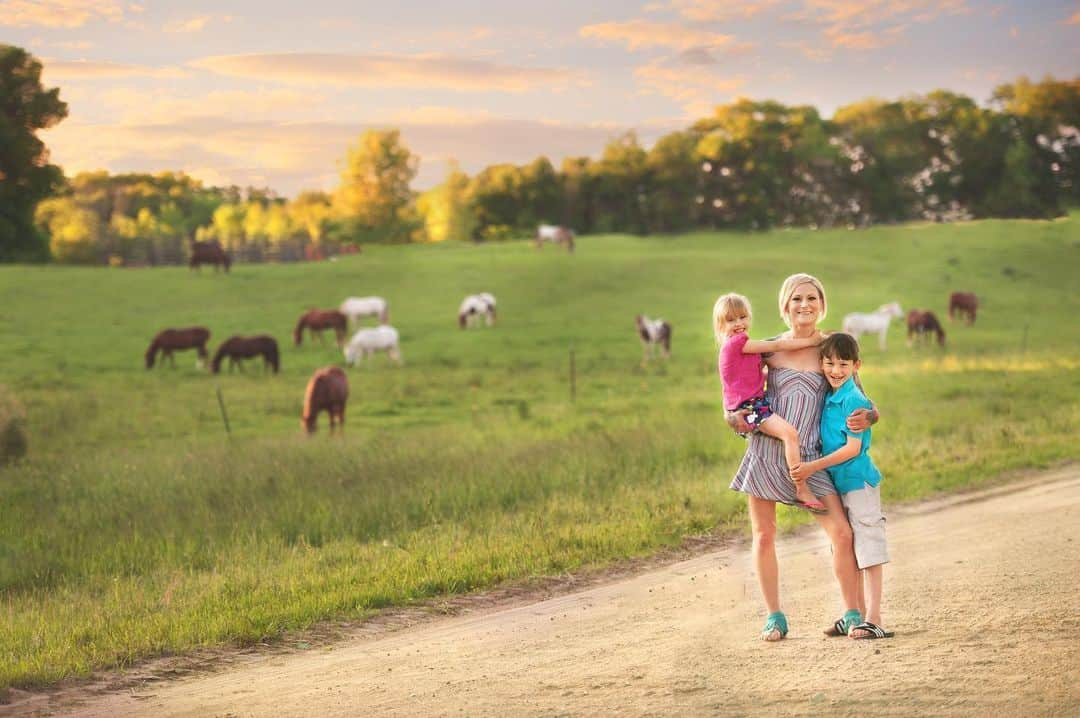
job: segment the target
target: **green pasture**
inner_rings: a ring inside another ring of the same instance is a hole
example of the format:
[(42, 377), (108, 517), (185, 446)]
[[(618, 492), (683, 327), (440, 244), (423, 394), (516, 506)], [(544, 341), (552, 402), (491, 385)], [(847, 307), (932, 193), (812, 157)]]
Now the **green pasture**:
[[(208, 646), (269, 640), (320, 621), (360, 619), (378, 608), (585, 568), (652, 552), (706, 532), (746, 533), (744, 500), (726, 487), (745, 445), (722, 424), (709, 312), (720, 292), (742, 291), (755, 303), (755, 338), (780, 331), (775, 294), (785, 276), (800, 270), (819, 276), (829, 292), (825, 328), (839, 328), (843, 315), (892, 302), (936, 311), (946, 324), (947, 348), (908, 348), (896, 322), (884, 353), (866, 339), (862, 382), (883, 413), (873, 445), (890, 503), (1002, 480), (1004, 472), (1076, 459), (1080, 295), (1074, 290), (1080, 263), (1080, 215), (1053, 222), (991, 221), (953, 225), (907, 225), (864, 230), (701, 233), (675, 237), (585, 236), (574, 255), (525, 243), (380, 247), (324, 264), (234, 266), (232, 275), (165, 269), (0, 267), (0, 382), (26, 408), (29, 454), (0, 471), (0, 686), (39, 686), (151, 656)], [(292, 325), (303, 310), (373, 293), (387, 297), (406, 364), (395, 368), (381, 356), (349, 372), (351, 391), (345, 438), (327, 437), (325, 414), (315, 438), (301, 436), (299, 418), (305, 382), (315, 368), (343, 361), (332, 342), (292, 346)], [(211, 328), (211, 351), (231, 334), (271, 333), (282, 346), (282, 372), (272, 377), (253, 360), (245, 372), (214, 376), (195, 368), (193, 352), (177, 354), (176, 367), (143, 368), (143, 352), (159, 328), (193, 324)], [(640, 312), (674, 324), (673, 357), (643, 367), (633, 317)], [(464, 295), (484, 290), (497, 295), (498, 326), (459, 331), (455, 311)], [(972, 327), (947, 323), (946, 298), (951, 290), (976, 291), (982, 303)], [(220, 388), (233, 432), (227, 437), (216, 397)], [(806, 515), (782, 508), (785, 527), (804, 523)], [(575, 399), (571, 401), (570, 353), (576, 366)]]

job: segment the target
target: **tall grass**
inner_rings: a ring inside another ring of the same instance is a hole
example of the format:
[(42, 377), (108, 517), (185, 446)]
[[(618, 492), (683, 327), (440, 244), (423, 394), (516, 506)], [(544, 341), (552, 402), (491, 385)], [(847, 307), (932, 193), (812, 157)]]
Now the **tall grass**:
[[(229, 278), (169, 269), (147, 271), (10, 268), (0, 270), (0, 373), (27, 410), (28, 458), (0, 472), (0, 687), (38, 685), (159, 654), (205, 645), (262, 641), (321, 620), (359, 618), (378, 608), (646, 554), (706, 531), (745, 531), (743, 498), (725, 488), (745, 445), (722, 426), (709, 317), (712, 300), (722, 291), (741, 290), (756, 302), (754, 337), (777, 332), (774, 291), (793, 270), (816, 273), (829, 289), (829, 327), (847, 313), (891, 301), (940, 312), (952, 289), (974, 290), (984, 302), (975, 327), (949, 326), (949, 350), (907, 349), (895, 328), (886, 354), (867, 342), (862, 379), (885, 418), (875, 431), (874, 457), (884, 471), (887, 502), (994, 481), (1002, 472), (1075, 458), (1073, 436), (1078, 417), (1077, 296), (1069, 290), (1080, 242), (1074, 220), (1054, 223), (987, 222), (956, 226), (879, 228), (865, 232), (779, 232), (757, 235), (702, 234), (673, 238), (586, 237), (573, 257), (516, 245), (381, 248), (334, 264), (237, 267)], [(349, 294), (384, 293), (402, 335), (407, 366), (397, 370), (379, 361), (350, 372), (352, 395), (344, 440), (300, 437), (299, 412), (305, 378), (316, 367), (341, 360), (332, 346), (285, 347), (282, 374), (206, 375), (181, 353), (177, 368), (145, 372), (138, 360), (152, 334), (163, 326), (206, 322), (216, 344), (230, 334), (269, 331), (285, 343), (294, 318), (309, 305), (332, 306)], [(637, 312), (663, 316), (676, 326), (672, 361), (643, 368), (632, 322)], [(500, 324), (496, 329), (460, 332), (453, 321), (460, 296), (487, 289), (499, 298)], [(577, 359), (577, 402), (569, 402), (567, 357), (572, 346)], [(226, 439), (215, 396), (221, 387), (235, 435)], [(783, 509), (785, 526), (806, 521), (802, 513)]]

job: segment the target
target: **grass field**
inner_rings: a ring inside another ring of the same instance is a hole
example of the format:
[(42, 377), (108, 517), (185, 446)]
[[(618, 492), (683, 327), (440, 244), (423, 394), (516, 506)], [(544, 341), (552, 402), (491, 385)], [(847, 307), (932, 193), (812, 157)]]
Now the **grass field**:
[[(755, 338), (779, 332), (775, 292), (786, 275), (803, 270), (823, 279), (830, 305), (824, 328), (839, 328), (843, 315), (892, 301), (945, 314), (949, 291), (974, 290), (982, 302), (974, 327), (948, 324), (948, 349), (907, 348), (897, 323), (885, 354), (866, 341), (862, 382), (884, 414), (873, 443), (888, 502), (995, 481), (1004, 471), (1074, 459), (1080, 385), (1080, 298), (1073, 288), (1080, 265), (1080, 214), (1058, 221), (883, 227), (862, 231), (781, 231), (759, 234), (702, 233), (677, 237), (585, 237), (573, 256), (524, 244), (376, 247), (332, 263), (235, 267), (229, 276), (174, 268), (148, 270), (0, 267), (0, 379), (28, 410), (28, 458), (0, 472), (0, 686), (31, 686), (196, 646), (265, 640), (321, 620), (361, 618), (377, 608), (650, 553), (697, 533), (746, 530), (744, 500), (726, 488), (745, 445), (722, 424), (710, 316), (712, 302), (723, 291), (745, 292), (755, 304)], [(313, 368), (342, 361), (333, 344), (291, 346), (291, 327), (304, 308), (335, 306), (348, 295), (387, 296), (406, 364), (392, 368), (382, 356), (350, 372), (351, 394), (345, 439), (313, 438), (300, 436), (299, 416), (304, 386)], [(273, 333), (282, 345), (282, 373), (209, 374), (195, 368), (193, 353), (177, 354), (177, 368), (143, 369), (142, 354), (157, 329), (193, 324), (211, 327), (211, 351), (230, 334)], [(641, 312), (674, 324), (673, 357), (643, 368), (632, 319)], [(455, 313), (462, 296), (488, 290), (499, 298), (499, 326), (459, 332)], [(216, 399), (221, 389), (233, 435), (226, 436)], [(569, 352), (576, 364), (576, 401), (570, 398)], [(781, 509), (787, 527), (806, 521), (804, 514)]]

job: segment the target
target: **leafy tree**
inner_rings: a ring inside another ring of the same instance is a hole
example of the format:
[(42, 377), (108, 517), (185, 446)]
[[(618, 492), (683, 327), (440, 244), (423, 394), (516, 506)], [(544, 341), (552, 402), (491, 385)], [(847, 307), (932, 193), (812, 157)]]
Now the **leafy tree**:
[(67, 263), (93, 263), (99, 259), (103, 228), (97, 213), (78, 204), (74, 198), (66, 196), (45, 199), (36, 206), (35, 221), (48, 231), (50, 239), (50, 251), (55, 260)]
[(291, 219), (292, 225), (305, 234), (314, 244), (321, 244), (328, 231), (333, 215), (330, 196), (324, 192), (312, 191), (303, 192), (292, 202), (288, 203), (288, 209)]
[(476, 217), (468, 203), (469, 177), (453, 163), (450, 167), (446, 180), (442, 184), (423, 194), (417, 199), (417, 209), (423, 219), (424, 225), (423, 237), (433, 242), (448, 240), (464, 241), (472, 238), (476, 227)]
[(467, 193), (467, 199), (475, 214), (477, 224), (474, 230), (474, 238), (482, 237), (487, 227), (513, 228), (519, 225), (523, 179), (521, 171), (513, 164), (499, 164), (487, 167), (475, 176), (470, 183)]
[(611, 140), (606, 146), (600, 161), (594, 165), (598, 206), (600, 207), (597, 223), (602, 231), (627, 231), (645, 234), (649, 231), (646, 214), (650, 178), (646, 152), (641, 146), (635, 133), (631, 131)]
[(697, 202), (702, 191), (703, 177), (701, 171), (701, 161), (696, 149), (701, 137), (691, 131), (671, 133), (660, 138), (648, 153), (647, 160), (648, 172), (652, 179), (652, 191), (648, 198), (649, 214), (651, 220), (650, 231), (668, 232), (684, 230), (698, 224), (701, 215), (704, 198)]
[(1022, 120), (1027, 131), (1034, 139), (1056, 182), (1061, 197), (1074, 204), (1080, 204), (1080, 78), (1059, 81), (1049, 76), (1036, 84), (1024, 77), (1011, 84), (1005, 84), (994, 89), (993, 100), (1006, 113)]
[(349, 150), (341, 177), (341, 184), (334, 196), (335, 208), (343, 218), (353, 225), (352, 234), (358, 238), (400, 240), (408, 238), (408, 222), (407, 211), (412, 199), (410, 184), (418, 170), (419, 158), (402, 145), (399, 130), (370, 131), (364, 133), (357, 145)]
[(59, 99), (59, 89), (44, 89), (40, 81), (42, 64), (22, 48), (0, 44), (0, 261), (43, 260), (48, 257), (48, 245), (34, 226), (34, 211), (37, 204), (62, 186), (63, 177), (60, 168), (48, 163), (49, 152), (36, 134), (38, 130), (52, 127), (67, 116), (67, 105)]

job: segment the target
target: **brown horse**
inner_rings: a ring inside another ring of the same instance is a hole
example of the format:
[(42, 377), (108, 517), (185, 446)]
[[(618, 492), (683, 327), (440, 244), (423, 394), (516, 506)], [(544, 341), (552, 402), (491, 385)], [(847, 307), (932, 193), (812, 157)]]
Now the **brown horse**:
[(165, 329), (158, 333), (153, 339), (145, 354), (145, 362), (147, 370), (154, 367), (156, 354), (159, 350), (163, 352), (163, 360), (167, 357), (175, 368), (174, 351), (196, 348), (201, 363), (206, 361), (208, 355), (206, 347), (211, 332), (205, 327), (198, 326), (179, 329)]
[(308, 434), (315, 433), (318, 414), (325, 410), (329, 416), (331, 435), (335, 427), (335, 419), (340, 430), (343, 434), (345, 415), (345, 408), (349, 393), (348, 382), (345, 372), (340, 367), (325, 367), (314, 372), (306, 387), (302, 419), (302, 425)]
[(969, 325), (975, 322), (978, 305), (978, 301), (977, 297), (974, 293), (966, 292), (952, 292), (949, 298), (949, 313), (950, 321), (954, 320), (958, 317), (962, 319), (966, 318)]
[(939, 321), (932, 311), (927, 311), (913, 309), (907, 313), (908, 345), (911, 346), (916, 339), (920, 340), (928, 332), (936, 333), (939, 346), (945, 347), (945, 333)]
[(231, 257), (215, 239), (209, 241), (195, 241), (191, 243), (191, 257), (189, 263), (189, 269), (199, 269), (202, 264), (213, 264), (216, 270), (223, 267), (227, 274), (231, 265)]
[(266, 335), (260, 335), (248, 337), (234, 335), (220, 345), (211, 363), (211, 369), (214, 374), (220, 373), (221, 362), (225, 357), (229, 358), (230, 372), (235, 367), (240, 364), (240, 360), (262, 355), (264, 361), (264, 369), (268, 367), (276, 374), (279, 370), (279, 355), (278, 344), (273, 337)]
[(321, 332), (326, 329), (334, 329), (338, 346), (342, 346), (344, 341), (347, 328), (347, 316), (341, 312), (333, 309), (328, 310), (312, 309), (300, 316), (294, 331), (294, 342), (296, 346), (300, 346), (302, 342), (303, 330), (306, 328), (321, 341), (323, 341)]

